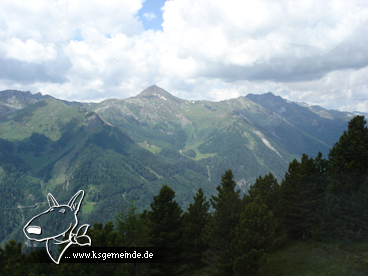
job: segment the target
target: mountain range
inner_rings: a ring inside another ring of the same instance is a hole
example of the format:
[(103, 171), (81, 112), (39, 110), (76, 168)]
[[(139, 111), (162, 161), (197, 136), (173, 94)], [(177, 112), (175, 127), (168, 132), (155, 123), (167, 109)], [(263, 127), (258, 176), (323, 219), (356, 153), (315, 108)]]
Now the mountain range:
[(37, 212), (37, 208), (46, 208), (46, 195), (49, 191), (62, 202), (82, 188), (86, 194), (82, 207), (82, 218), (88, 223), (110, 221), (120, 210), (121, 205), (134, 199), (139, 211), (149, 208), (149, 204), (165, 183), (176, 192), (176, 200), (185, 209), (199, 188), (203, 188), (207, 197), (215, 193), (225, 171), (231, 169), (238, 186), (245, 193), (258, 176), (271, 172), (281, 181), (290, 162), (304, 153), (315, 157), (320, 150), (326, 158), (329, 150), (347, 128), (348, 122), (356, 113), (329, 110), (316, 106), (288, 101), (271, 93), (260, 95), (249, 94), (244, 97), (217, 102), (183, 100), (156, 86), (151, 86), (134, 97), (123, 99), (110, 99), (97, 103), (69, 102), (46, 95), (10, 90), (0, 91), (0, 207), (2, 211), (0, 215), (0, 242), (7, 240), (11, 237), (23, 240), (21, 231), (22, 225)]

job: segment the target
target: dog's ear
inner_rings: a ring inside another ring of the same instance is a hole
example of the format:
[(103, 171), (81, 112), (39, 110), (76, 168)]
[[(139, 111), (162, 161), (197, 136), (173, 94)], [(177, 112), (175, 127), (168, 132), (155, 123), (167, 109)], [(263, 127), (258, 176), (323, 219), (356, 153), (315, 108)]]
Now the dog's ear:
[(57, 207), (59, 206), (58, 202), (56, 200), (52, 195), (53, 194), (48, 193), (47, 197), (50, 208)]
[(72, 210), (75, 214), (77, 214), (80, 208), (80, 206), (84, 196), (84, 191), (82, 190), (80, 190), (71, 198), (68, 204), (68, 205)]

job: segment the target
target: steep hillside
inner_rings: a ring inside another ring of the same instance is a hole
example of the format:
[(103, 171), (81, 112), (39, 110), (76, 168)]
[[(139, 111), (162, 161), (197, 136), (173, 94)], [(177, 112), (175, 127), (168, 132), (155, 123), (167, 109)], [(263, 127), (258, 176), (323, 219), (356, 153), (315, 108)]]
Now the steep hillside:
[(16, 111), (24, 108), (31, 104), (33, 104), (42, 99), (48, 98), (50, 96), (42, 96), (42, 93), (32, 94), (28, 90), (27, 92), (23, 92), (15, 90), (6, 90), (0, 92), (0, 120), (6, 119), (8, 116), (16, 112)]
[(307, 133), (289, 122), (281, 116), (253, 102), (245, 97), (218, 102), (202, 101), (190, 101), (177, 98), (166, 91), (156, 86), (151, 86), (135, 97), (122, 100), (107, 100), (97, 104), (85, 104), (84, 107), (99, 114), (113, 125), (123, 128), (138, 144), (154, 153), (158, 154), (163, 148), (168, 148), (202, 163), (208, 167), (209, 179), (215, 183), (219, 183), (222, 172), (229, 168), (233, 170), (237, 182), (245, 188), (259, 175), (273, 172), (280, 180), (287, 167), (288, 162), (304, 153), (315, 155), (320, 151), (326, 153), (330, 145)]
[(12, 237), (22, 240), (22, 225), (30, 218), (39, 212), (39, 208), (46, 209), (46, 195), (49, 191), (62, 202), (67, 201), (77, 191), (82, 189), (87, 193), (83, 204), (81, 218), (92, 222), (108, 221), (113, 219), (115, 214), (120, 210), (121, 204), (128, 204), (131, 199), (135, 200), (141, 211), (148, 206), (163, 184), (167, 184), (177, 191), (177, 198), (182, 206), (186, 206), (192, 199), (199, 187), (205, 188), (208, 196), (215, 191), (208, 179), (208, 172), (206, 166), (180, 154), (179, 158), (174, 158), (169, 150), (165, 150), (157, 156), (136, 144), (122, 129), (113, 126), (94, 112), (75, 106), (69, 106), (53, 98), (48, 98), (36, 102), (8, 116), (0, 122), (0, 161), (1, 170), (0, 192), (1, 226), (0, 241)]
[(289, 103), (272, 95), (265, 96), (268, 100), (243, 97), (219, 102), (182, 100), (153, 85), (135, 97), (121, 100), (106, 100), (100, 103), (83, 103), (62, 101), (49, 96), (33, 95), (28, 92), (8, 91), (0, 92), (0, 176), (0, 226), (3, 230), (0, 234), (0, 241), (12, 237), (22, 240), (21, 226), (41, 209), (46, 209), (46, 195), (49, 191), (61, 202), (65, 202), (80, 188), (87, 193), (82, 208), (81, 219), (91, 223), (112, 220), (122, 205), (134, 199), (140, 211), (147, 207), (164, 183), (176, 190), (176, 199), (184, 209), (200, 187), (208, 197), (216, 192), (215, 187), (220, 183), (222, 173), (231, 168), (238, 186), (245, 192), (258, 176), (271, 172), (281, 181), (290, 161), (304, 153), (314, 156), (319, 151), (326, 152), (333, 143), (332, 131), (342, 134), (346, 124), (345, 117), (337, 112), (335, 116), (329, 111), (334, 123), (329, 125), (331, 120), (317, 114), (324, 109), (314, 112), (302, 106)]
[(309, 106), (308, 104), (302, 103), (290, 102), (281, 98), (280, 96), (275, 96), (270, 92), (262, 95), (248, 94), (246, 97), (256, 103), (271, 111), (272, 111), (286, 119), (286, 120), (306, 134), (311, 136), (322, 142), (327, 146), (319, 150), (323, 153), (327, 154), (330, 147), (338, 140), (342, 133), (341, 130), (346, 129), (348, 121), (354, 116), (352, 113), (335, 111), (336, 110), (327, 110), (319, 106)]

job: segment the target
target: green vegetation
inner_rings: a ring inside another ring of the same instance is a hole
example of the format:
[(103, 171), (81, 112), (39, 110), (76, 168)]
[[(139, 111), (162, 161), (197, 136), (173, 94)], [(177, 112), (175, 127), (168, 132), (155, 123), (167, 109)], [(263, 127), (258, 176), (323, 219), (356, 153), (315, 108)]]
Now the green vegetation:
[(157, 154), (161, 152), (162, 148), (158, 147), (154, 145), (150, 145), (146, 142), (148, 141), (144, 141), (143, 143), (138, 143), (138, 145), (150, 151), (155, 154)]
[(300, 163), (295, 159), (289, 164), (289, 168), (281, 184), (279, 196), (280, 197), (279, 204), (281, 217), (289, 236), (306, 238), (312, 235), (316, 236), (320, 234), (322, 219), (323, 221), (323, 212), (325, 212), (325, 194), (327, 183), (327, 161), (322, 159), (321, 152), (316, 159), (309, 158), (304, 153)]
[(196, 158), (196, 154), (195, 150), (191, 149), (187, 150), (184, 154), (194, 159)]
[(269, 253), (267, 263), (260, 270), (260, 276), (273, 275), (283, 275), (287, 276), (296, 275), (326, 275), (330, 276), (337, 275), (366, 275), (368, 272), (367, 260), (368, 256), (368, 240), (366, 239), (357, 242), (349, 241), (349, 242), (336, 239), (331, 239), (320, 241), (310, 239), (305, 241), (292, 241), (294, 240), (284, 241), (285, 245), (273, 253)]
[(367, 223), (368, 217), (368, 203), (367, 199), (368, 189), (368, 159), (367, 155), (368, 149), (368, 130), (364, 116), (356, 116), (349, 122), (348, 129), (343, 134), (331, 150), (329, 154), (330, 166), (329, 173), (330, 181), (327, 188), (328, 193), (327, 202), (328, 218), (330, 229), (339, 235), (343, 235), (347, 237), (358, 239), (362, 231), (367, 231), (368, 227)]
[[(305, 241), (285, 240), (284, 245), (273, 252), (267, 254), (267, 260), (263, 267), (260, 268), (259, 276), (296, 276), (294, 275), (307, 276), (311, 275), (322, 276), (349, 275), (362, 276), (368, 274), (367, 258), (368, 260), (368, 240), (366, 239), (355, 242), (349, 242), (336, 239), (331, 239), (320, 241), (310, 239)], [(212, 276), (207, 267), (197, 268), (187, 268), (177, 276)]]
[(60, 101), (49, 97), (48, 99), (37, 102), (14, 113), (8, 120), (1, 122), (0, 131), (2, 137), (10, 140), (22, 140), (31, 136), (35, 132), (44, 135), (53, 141), (59, 140), (63, 132), (68, 132), (80, 127), (87, 110), (66, 105)]
[(266, 205), (262, 201), (259, 194), (252, 202), (246, 205), (245, 209), (241, 213), (238, 225), (235, 231), (235, 236), (231, 244), (231, 253), (233, 256), (233, 271), (230, 275), (259, 275), (259, 269), (266, 263), (267, 259), (266, 253), (273, 249), (277, 241), (275, 231), (277, 226), (277, 222), (273, 215), (272, 211), (268, 210)]
[(182, 246), (184, 253), (183, 258), (187, 264), (188, 263), (193, 266), (197, 266), (201, 265), (202, 261), (202, 256), (208, 249), (207, 243), (203, 241), (202, 236), (203, 231), (208, 222), (210, 218), (209, 210), (210, 204), (207, 202), (202, 189), (200, 188), (198, 192), (194, 198), (194, 202), (189, 204), (188, 211), (183, 214), (183, 233)]
[(91, 213), (92, 209), (93, 211), (93, 203), (90, 203), (82, 205), (82, 211), (84, 214), (88, 214)]
[[(101, 110), (115, 120), (108, 123), (93, 111), (67, 105), (50, 97), (13, 113), (0, 121), (0, 236), (0, 275), (9, 275), (9, 268), (14, 267), (15, 275), (155, 275), (265, 275), (324, 275), (344, 274), (367, 275), (367, 260), (368, 200), (368, 158), (368, 132), (364, 117), (358, 116), (351, 120), (347, 130), (332, 148), (326, 160), (319, 154), (310, 154), (316, 147), (324, 144), (281, 120), (266, 110), (244, 99), (216, 103), (175, 101), (175, 105), (171, 105), (169, 100), (162, 104), (157, 102), (143, 111), (138, 103), (120, 103), (138, 116), (116, 115), (107, 103)], [(165, 258), (177, 260), (179, 264), (138, 265), (134, 264), (61, 264), (57, 270), (51, 266), (29, 266), (29, 261), (38, 254), (22, 255), (18, 244), (11, 240), (25, 240), (22, 228), (27, 221), (48, 206), (45, 197), (49, 191), (63, 204), (81, 188), (87, 193), (79, 216), (80, 222), (95, 223), (88, 231), (94, 246), (172, 246), (176, 254), (168, 254)], [(245, 188), (242, 193), (235, 188), (240, 176)], [(313, 148), (304, 153), (309, 142)], [(213, 184), (219, 184), (216, 192)]]
[(162, 254), (162, 258), (172, 263), (166, 264), (156, 263), (151, 265), (153, 273), (153, 275), (157, 275), (170, 276), (177, 270), (181, 260), (182, 223), (182, 211), (177, 202), (173, 200), (175, 196), (175, 192), (167, 186), (165, 184), (161, 189), (159, 195), (153, 197), (153, 201), (151, 204), (151, 211), (145, 212), (144, 214), (149, 230), (150, 245), (154, 247), (172, 248), (167, 254)]
[(233, 268), (233, 264), (231, 260), (232, 256), (232, 248), (230, 247), (231, 243), (235, 236), (235, 228), (238, 223), (241, 210), (241, 203), (239, 195), (240, 190), (234, 191), (236, 183), (234, 182), (231, 170), (228, 170), (222, 177), (222, 183), (216, 188), (218, 192), (218, 196), (213, 196), (210, 200), (211, 204), (215, 211), (203, 231), (203, 238), (205, 243), (208, 244), (209, 249), (204, 253), (205, 262), (214, 268), (214, 275), (232, 275)]

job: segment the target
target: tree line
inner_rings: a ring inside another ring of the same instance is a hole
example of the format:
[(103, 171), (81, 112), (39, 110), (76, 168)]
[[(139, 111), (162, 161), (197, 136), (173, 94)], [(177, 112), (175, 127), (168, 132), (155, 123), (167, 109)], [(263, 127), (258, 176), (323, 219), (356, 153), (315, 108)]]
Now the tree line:
[[(30, 259), (38, 257), (34, 252), (26, 256), (21, 249), (23, 245), (12, 240), (6, 244), (4, 249), (0, 248), (0, 275), (175, 275), (184, 267), (206, 267), (211, 275), (259, 275), (259, 270), (267, 262), (267, 254), (275, 249), (287, 239), (320, 239), (331, 237), (347, 240), (358, 240), (367, 236), (368, 220), (368, 130), (364, 116), (356, 116), (348, 123), (348, 129), (333, 146), (325, 160), (320, 152), (314, 159), (304, 153), (300, 161), (295, 159), (290, 163), (284, 178), (280, 182), (270, 173), (264, 176), (259, 176), (246, 194), (241, 198), (239, 190), (235, 190), (236, 184), (231, 170), (227, 170), (222, 176), (220, 185), (216, 188), (218, 193), (207, 200), (200, 188), (185, 213), (175, 200), (175, 193), (168, 185), (163, 185), (158, 195), (154, 196), (149, 209), (138, 214), (133, 201), (128, 208), (123, 206), (115, 221), (104, 224), (96, 222), (88, 231), (93, 246), (152, 247), (162, 247), (173, 248), (165, 258), (171, 263), (141, 264), (136, 263), (122, 264), (60, 264), (60, 266), (30, 263)], [(214, 212), (208, 212), (211, 205)]]

